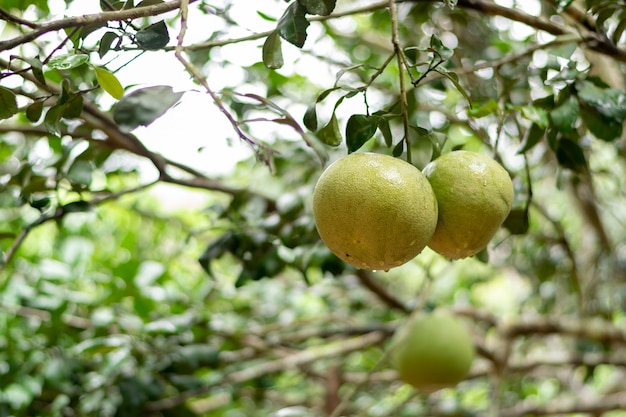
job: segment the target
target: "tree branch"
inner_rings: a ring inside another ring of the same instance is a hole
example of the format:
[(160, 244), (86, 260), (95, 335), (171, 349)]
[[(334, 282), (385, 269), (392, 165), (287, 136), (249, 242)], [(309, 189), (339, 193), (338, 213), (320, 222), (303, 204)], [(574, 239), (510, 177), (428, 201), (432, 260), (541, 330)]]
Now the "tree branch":
[(540, 317), (530, 320), (521, 320), (517, 322), (508, 324), (502, 324), (499, 329), (503, 336), (511, 339), (518, 336), (525, 335), (550, 334), (556, 333), (578, 337), (600, 342), (609, 342), (626, 343), (626, 330), (615, 327), (612, 323), (605, 320), (557, 317)]
[(405, 313), (409, 313), (411, 309), (405, 305), (399, 300), (389, 293), (388, 293), (386, 289), (373, 280), (370, 272), (359, 269), (354, 273), (362, 285), (370, 291), (385, 304), (390, 307)]
[(183, 56), (183, 44), (185, 35), (187, 30), (188, 6), (189, 0), (181, 0), (181, 28), (177, 40), (177, 44), (175, 50), (175, 55), (178, 61), (182, 64), (185, 69), (204, 89), (211, 98), (220, 111), (224, 114), (241, 140), (250, 145), (255, 153), (257, 159), (269, 166), (270, 162), (268, 157), (264, 151), (264, 147), (252, 139), (244, 133), (234, 115), (229, 111), (219, 95), (211, 88), (207, 80), (196, 67)]
[(602, 413), (610, 411), (622, 410), (626, 409), (626, 392), (620, 392), (598, 398), (598, 397), (586, 400), (579, 400), (563, 399), (551, 400), (548, 404), (537, 405), (527, 401), (522, 402), (516, 406), (500, 411), (499, 417), (512, 417), (552, 415)]
[[(483, 0), (458, 0), (457, 7), (475, 10), (489, 16), (499, 16), (522, 23), (534, 28), (551, 34), (556, 36), (568, 34), (575, 34), (579, 32), (572, 28), (538, 17), (530, 15), (520, 10), (499, 5), (491, 1)], [(611, 57), (621, 62), (626, 62), (626, 50), (618, 47), (612, 43), (604, 36), (594, 31), (588, 30), (581, 38), (584, 44), (591, 49)], [(436, 0), (396, 0), (399, 2), (409, 3), (428, 2), (432, 2)]]
[[(179, 8), (183, 0), (174, 0), (156, 5), (117, 11), (107, 12), (66, 18), (41, 24), (35, 29), (25, 34), (6, 41), (0, 42), (0, 51), (8, 50), (25, 43), (30, 42), (47, 33), (71, 27), (80, 27), (112, 21), (117, 21), (159, 15)], [(189, 0), (190, 3), (198, 0)]]
[(11, 22), (21, 25), (29, 27), (33, 29), (37, 28), (40, 26), (38, 24), (15, 16), (2, 9), (0, 9), (0, 19)]
[(341, 340), (324, 345), (315, 347), (286, 356), (282, 358), (268, 361), (254, 366), (250, 366), (234, 372), (227, 373), (224, 379), (204, 386), (200, 388), (183, 392), (178, 395), (149, 403), (144, 407), (148, 411), (159, 411), (169, 409), (181, 404), (187, 400), (208, 393), (214, 386), (238, 384), (269, 374), (294, 368), (326, 358), (349, 353), (382, 342), (388, 335), (384, 332), (373, 332), (354, 338)]

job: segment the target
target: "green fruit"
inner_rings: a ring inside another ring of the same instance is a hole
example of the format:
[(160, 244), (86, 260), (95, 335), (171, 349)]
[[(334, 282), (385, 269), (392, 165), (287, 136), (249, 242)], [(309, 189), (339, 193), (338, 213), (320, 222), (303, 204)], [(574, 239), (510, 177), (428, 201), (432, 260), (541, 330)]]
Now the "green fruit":
[(409, 318), (408, 322), (397, 331), (392, 340), (390, 353), (391, 363), (398, 373), (400, 379), (421, 391), (431, 392), (444, 388), (454, 386), (468, 376), (475, 354), (475, 349), (468, 331), (461, 321), (449, 313), (419, 313)]
[(336, 256), (358, 268), (373, 270), (387, 270), (408, 262), (421, 252), (429, 241), (435, 229), (437, 221), (437, 204), (432, 188), (422, 173), (412, 165), (400, 159), (381, 154), (369, 153), (353, 153), (336, 161), (327, 168), (317, 182), (313, 196), (313, 212), (317, 229), (322, 240)]
[(433, 161), (424, 168), (423, 172), (430, 182), (438, 202), (438, 222), (436, 230), (427, 246), (450, 259), (459, 259), (474, 255), (486, 247), (508, 215), (511, 209), (514, 195), (513, 184), (507, 171), (492, 158), (475, 152), (465, 151), (455, 151), (443, 155)]

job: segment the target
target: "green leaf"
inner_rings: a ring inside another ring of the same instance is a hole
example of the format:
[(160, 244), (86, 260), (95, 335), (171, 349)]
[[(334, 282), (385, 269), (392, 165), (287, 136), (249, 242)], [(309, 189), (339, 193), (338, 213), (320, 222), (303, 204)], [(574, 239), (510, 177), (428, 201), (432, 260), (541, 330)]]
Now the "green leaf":
[(612, 141), (621, 137), (623, 130), (623, 126), (621, 122), (619, 122), (612, 118), (608, 118), (599, 113), (595, 108), (583, 105), (581, 109), (581, 118), (586, 128), (597, 138), (606, 141)]
[(404, 149), (405, 140), (401, 140), (395, 145), (392, 151), (392, 155), (395, 157), (399, 157), (403, 153)]
[(42, 84), (46, 85), (45, 77), (43, 72), (42, 63), (38, 57), (30, 58), (13, 55), (12, 54), (11, 59), (16, 59), (21, 60), (27, 63), (31, 66), (31, 70), (36, 79)]
[(310, 14), (326, 16), (330, 15), (333, 11), (336, 5), (336, 0), (298, 0), (298, 2), (301, 6), (305, 8), (306, 12)]
[(61, 89), (57, 102), (57, 104), (63, 104), (69, 100), (72, 94), (70, 82), (67, 78), (64, 78), (61, 82)]
[(555, 105), (555, 98), (554, 94), (552, 94), (547, 96), (533, 101), (533, 106), (539, 107), (547, 110), (552, 109)]
[(448, 138), (448, 136), (440, 132), (429, 132), (427, 136), (431, 144), (432, 153), (431, 160), (433, 160), (437, 158), (441, 155)]
[(63, 104), (56, 104), (48, 109), (44, 118), (44, 125), (49, 132), (54, 135), (58, 136), (62, 135), (60, 123), (63, 113), (65, 109)]
[(116, 1), (112, 0), (106, 1), (100, 0), (100, 7), (102, 11), (122, 10), (120, 9), (122, 9), (125, 3), (125, 1)]
[(241, 238), (240, 234), (233, 231), (228, 231), (212, 242), (201, 255), (198, 260), (201, 266), (210, 277), (214, 277), (214, 275), (211, 268), (213, 260), (217, 259), (227, 252), (234, 252), (237, 248), (241, 246)]
[(82, 95), (78, 94), (72, 94), (65, 102), (61, 103), (60, 100), (48, 110), (44, 118), (44, 125), (51, 134), (58, 136), (62, 136), (61, 125), (60, 123), (62, 118), (67, 118), (71, 119), (79, 117), (82, 111), (83, 101)]
[(548, 127), (549, 123), (549, 119), (548, 114), (545, 109), (530, 105), (528, 106), (524, 106), (521, 108), (521, 112), (524, 118), (534, 123), (540, 127), (544, 129)]
[(428, 137), (430, 133), (429, 130), (419, 126), (415, 125), (409, 125), (410, 128), (416, 133), (419, 138), (426, 138)]
[(373, 136), (376, 131), (379, 117), (360, 114), (355, 114), (350, 117), (346, 126), (346, 142), (348, 149), (348, 153), (354, 152), (359, 149)]
[(330, 88), (323, 91), (318, 96), (316, 100), (316, 102), (320, 102), (324, 100), (331, 93), (339, 89), (341, 87), (332, 87), (334, 88)]
[(573, 53), (578, 49), (578, 45), (576, 42), (566, 43), (556, 47), (550, 49), (550, 54), (559, 57), (569, 60), (573, 58), (572, 57)]
[(423, 50), (425, 49), (412, 46), (413, 47), (407, 47), (403, 49), (403, 52), (406, 58), (408, 59), (409, 63), (413, 64), (413, 65), (417, 63), (417, 59), (419, 55), (419, 53), (425, 51)]
[(552, 128), (548, 128), (545, 135), (548, 146), (555, 152), (558, 144), (559, 132), (557, 129)]
[(49, 197), (44, 197), (40, 198), (33, 198), (29, 201), (29, 205), (34, 208), (38, 210), (42, 211), (49, 206), (51, 201)]
[(568, 6), (574, 2), (574, 0), (558, 0), (557, 2), (558, 6), (557, 8), (557, 12), (560, 13), (565, 10)]
[(136, 8), (151, 6), (164, 3), (164, 0), (142, 0), (137, 4)]
[(305, 16), (307, 10), (297, 2), (293, 2), (286, 10), (280, 19), (277, 25), (277, 30), (281, 37), (292, 44), (302, 49), (307, 36), (306, 31), (309, 25), (309, 23)]
[(485, 264), (489, 264), (489, 254), (488, 247), (485, 247), (485, 248), (478, 252), (473, 258)]
[(390, 127), (389, 122), (386, 118), (382, 117), (379, 117), (378, 120), (377, 126), (383, 137), (386, 145), (387, 147), (391, 147), (393, 143), (393, 139), (392, 134)]
[(62, 115), (64, 118), (73, 119), (80, 117), (83, 107), (83, 99), (82, 95), (78, 93), (73, 93), (70, 97), (63, 105), (63, 113)]
[(587, 162), (582, 148), (575, 142), (566, 138), (561, 138), (558, 142), (556, 152), (557, 159), (559, 164), (576, 172), (582, 172), (586, 170)]
[(89, 162), (96, 167), (101, 167), (107, 160), (113, 152), (113, 149), (109, 148), (101, 147), (95, 145), (91, 145), (82, 153), (76, 157), (75, 162), (80, 160)]
[[(106, 23), (103, 22), (99, 23), (94, 23), (83, 26), (73, 35), (71, 39), (75, 47), (76, 48), (80, 47), (80, 40), (84, 40), (86, 37), (102, 28), (106, 27)], [(65, 32), (70, 36), (71, 31), (68, 27)]]
[(618, 19), (618, 23), (616, 27), (611, 35), (611, 38), (614, 44), (618, 44), (620, 41), (624, 32), (626, 29), (626, 8), (624, 8), (620, 14)]
[(622, 90), (611, 88), (600, 88), (590, 81), (583, 80), (576, 84), (578, 96), (583, 103), (593, 108), (603, 116), (609, 119), (613, 119), (620, 123), (626, 119), (626, 93)]
[(262, 12), (262, 11), (257, 10), (256, 13), (263, 19), (270, 22), (277, 22), (277, 19), (274, 17)]
[(77, 67), (86, 63), (89, 59), (88, 55), (84, 54), (66, 54), (64, 55), (59, 55), (54, 57), (48, 61), (47, 66), (54, 69), (61, 70), (68, 70)]
[(142, 48), (148, 50), (158, 50), (166, 46), (170, 39), (166, 24), (161, 20), (142, 29), (136, 33), (136, 40), (138, 45)]
[(526, 234), (529, 228), (529, 214), (527, 209), (513, 209), (505, 220), (503, 225), (511, 234), (516, 235), (521, 235)]
[(303, 122), (306, 128), (313, 132), (317, 130), (318, 124), (316, 108), (316, 102), (307, 108), (303, 117)]
[(17, 100), (15, 93), (11, 90), (7, 88), (0, 86), (0, 119), (6, 119), (12, 116), (18, 112)]
[(107, 31), (102, 37), (99, 42), (98, 47), (98, 53), (100, 58), (102, 58), (110, 51), (112, 43), (116, 40), (120, 38), (115, 32)]
[(549, 115), (553, 126), (558, 130), (562, 132), (567, 132), (573, 130), (579, 114), (579, 105), (578, 101), (574, 95), (570, 95), (564, 102), (550, 111)]
[(499, 110), (499, 106), (496, 100), (490, 99), (479, 107), (475, 108), (468, 109), (468, 115), (472, 117), (479, 118), (494, 114), (497, 114)]
[(342, 143), (342, 139), (339, 127), (338, 121), (334, 112), (328, 124), (321, 129), (317, 133), (317, 137), (324, 143), (330, 146), (338, 146)]
[(619, 8), (621, 6), (616, 2), (610, 2), (614, 4), (607, 4), (602, 7), (599, 11), (596, 17), (596, 26), (601, 27), (605, 23), (607, 19), (611, 18)]
[(88, 187), (91, 183), (93, 178), (93, 172), (94, 166), (90, 162), (82, 160), (75, 160), (70, 167), (67, 173), (67, 177), (72, 184), (79, 186), (79, 188), (84, 189)]
[(529, 129), (527, 130), (523, 140), (520, 148), (517, 153), (520, 154), (527, 152), (540, 142), (541, 139), (544, 135), (546, 129), (541, 127), (537, 123), (533, 123)]
[(472, 107), (472, 103), (469, 95), (467, 92), (459, 82), (457, 73), (450, 72), (443, 68), (437, 68), (435, 71), (449, 79), (455, 87), (467, 101), (470, 108)]
[(43, 106), (44, 100), (37, 100), (28, 106), (25, 113), (28, 120), (34, 123), (38, 121), (40, 118), (42, 114), (43, 110)]
[(433, 34), (430, 39), (430, 46), (442, 59), (446, 60), (452, 57), (454, 53), (451, 49), (445, 46), (439, 37)]
[(123, 129), (129, 131), (139, 126), (147, 126), (162, 115), (179, 101), (183, 94), (182, 92), (174, 92), (170, 86), (154, 86), (136, 90), (120, 99), (120, 101), (113, 106), (113, 118)]
[(64, 213), (68, 213), (87, 212), (91, 210), (92, 208), (91, 204), (89, 202), (80, 200), (81, 201), (77, 201), (69, 203), (61, 207)]
[(123, 96), (124, 92), (124, 88), (123, 87), (115, 75), (104, 68), (98, 67), (93, 67), (96, 75), (97, 80), (101, 88), (104, 90), (114, 98), (119, 100)]
[(277, 31), (273, 31), (267, 38), (263, 45), (262, 52), (262, 56), (263, 62), (267, 68), (272, 69), (277, 69), (281, 68), (284, 64), (283, 56), (282, 54), (281, 39)]

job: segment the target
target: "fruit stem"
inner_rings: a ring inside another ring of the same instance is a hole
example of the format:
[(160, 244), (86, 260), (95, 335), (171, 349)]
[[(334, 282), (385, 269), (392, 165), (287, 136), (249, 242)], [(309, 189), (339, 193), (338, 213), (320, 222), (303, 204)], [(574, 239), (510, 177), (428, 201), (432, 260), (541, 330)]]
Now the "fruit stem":
[(409, 129), (408, 109), (404, 72), (407, 67), (405, 57), (402, 49), (400, 45), (399, 36), (398, 23), (397, 6), (395, 0), (389, 0), (389, 7), (390, 17), (392, 28), (392, 42), (398, 65), (400, 94), (401, 110), (404, 132), (404, 139), (406, 146), (407, 154), (406, 156), (407, 162), (411, 163), (411, 152), (409, 136), (410, 128)]

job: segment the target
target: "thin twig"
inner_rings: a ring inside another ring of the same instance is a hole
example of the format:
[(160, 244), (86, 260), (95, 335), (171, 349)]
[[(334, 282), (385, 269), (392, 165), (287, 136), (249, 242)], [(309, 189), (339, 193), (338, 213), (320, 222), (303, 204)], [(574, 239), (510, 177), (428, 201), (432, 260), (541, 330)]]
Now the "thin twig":
[(191, 76), (204, 88), (220, 111), (224, 114), (239, 137), (245, 142), (249, 144), (254, 151), (258, 159), (268, 165), (271, 162), (263, 151), (263, 147), (244, 133), (240, 127), (239, 123), (233, 115), (226, 107), (219, 95), (210, 87), (207, 80), (194, 65), (187, 60), (183, 55), (183, 43), (187, 28), (188, 8), (187, 8), (189, 0), (182, 0), (181, 7), (181, 28), (177, 40), (177, 45), (175, 51), (175, 56)]

